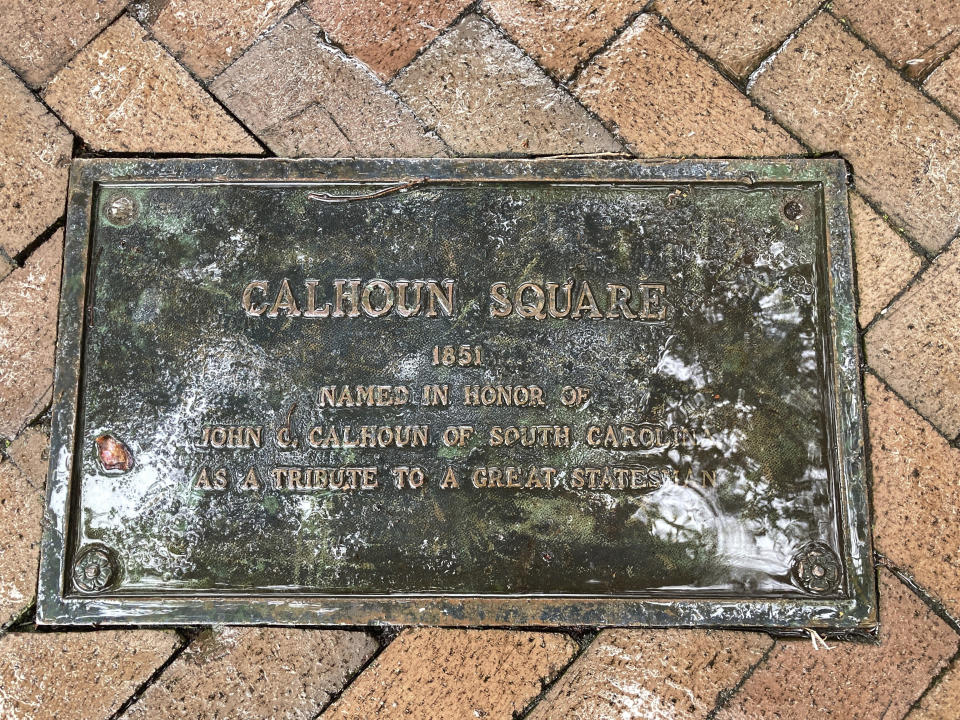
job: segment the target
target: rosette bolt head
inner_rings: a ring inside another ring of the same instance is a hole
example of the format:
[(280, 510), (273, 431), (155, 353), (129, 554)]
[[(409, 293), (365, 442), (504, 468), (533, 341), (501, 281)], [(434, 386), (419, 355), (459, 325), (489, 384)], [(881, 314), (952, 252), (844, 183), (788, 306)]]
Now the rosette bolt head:
[(796, 585), (808, 592), (816, 594), (828, 594), (835, 591), (839, 588), (842, 578), (842, 568), (839, 560), (834, 552), (827, 544), (820, 542), (811, 542), (800, 549), (794, 557), (791, 569), (791, 575)]
[(102, 547), (89, 547), (78, 553), (72, 573), (74, 584), (79, 591), (86, 593), (93, 593), (100, 592), (110, 586), (116, 575), (116, 568), (111, 551)]

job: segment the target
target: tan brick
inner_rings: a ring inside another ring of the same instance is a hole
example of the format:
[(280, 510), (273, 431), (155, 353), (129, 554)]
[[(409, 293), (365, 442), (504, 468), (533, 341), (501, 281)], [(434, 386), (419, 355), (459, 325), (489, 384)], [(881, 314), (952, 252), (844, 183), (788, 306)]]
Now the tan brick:
[(906, 720), (955, 720), (960, 706), (960, 661), (955, 660), (952, 667), (922, 699), (919, 703), (907, 717)]
[(42, 491), (45, 473), (46, 444), (37, 441), (45, 436), (39, 431), (26, 431), (6, 450), (12, 459), (0, 460), (0, 626), (6, 625), (23, 611), (31, 603), (36, 591), (44, 499)]
[(0, 717), (21, 720), (90, 720), (110, 717), (133, 692), (165, 661), (181, 643), (174, 631), (100, 630), (93, 632), (48, 633), (8, 633), (0, 638)]
[(651, 9), (665, 16), (675, 28), (732, 75), (741, 78), (757, 67), (761, 61), (775, 50), (803, 21), (820, 4), (820, 0), (722, 0), (706, 3), (699, 0), (655, 0)]
[(873, 376), (868, 374), (865, 379), (873, 477), (874, 535), (876, 547), (896, 565), (909, 572), (917, 582), (940, 600), (956, 615), (960, 616), (960, 488), (957, 482), (957, 470), (960, 466), (960, 450), (951, 447), (936, 431)]
[(74, 56), (76, 52), (106, 26), (123, 10), (128, 0), (3, 0), (0, 4), (0, 56), (12, 66), (31, 87), (39, 87)]
[(957, 311), (956, 299), (960, 294), (960, 242), (954, 242), (920, 277), (917, 283), (895, 302), (865, 336), (867, 362), (887, 382), (924, 416), (951, 438), (960, 433), (960, 315)]
[(51, 80), (43, 94), (44, 99), (89, 145), (100, 150), (145, 152), (228, 153), (259, 153), (260, 147), (200, 86), (158, 43), (148, 38), (142, 26), (129, 16), (123, 16), (91, 43)]
[(320, 29), (299, 11), (285, 19), (210, 85), (213, 92), (279, 155), (354, 156), (426, 156), (444, 154), (444, 148), (439, 139), (428, 134), (410, 109), (360, 64), (323, 42)]
[(907, 242), (892, 228), (856, 193), (850, 193), (850, 208), (856, 263), (859, 298), (859, 320), (862, 327), (867, 325), (890, 301), (920, 269), (923, 261), (910, 248)]
[[(0, 218), (0, 247), (11, 256), (15, 256), (55, 221), (64, 212), (68, 171), (72, 148), (72, 136), (62, 124), (45, 108), (7, 67), (0, 65), (0, 204), (3, 208)], [(0, 265), (9, 267), (5, 259)], [(0, 277), (8, 273), (0, 270)]]
[(311, 0), (306, 7), (313, 18), (333, 40), (350, 54), (362, 60), (384, 80), (391, 78), (414, 58), (417, 53), (453, 22), (466, 6), (470, 4), (469, 0), (346, 0)]
[(620, 134), (637, 154), (649, 156), (689, 156), (776, 155), (801, 152), (802, 148), (780, 128), (766, 119), (739, 90), (689, 48), (673, 33), (661, 25), (655, 16), (644, 13), (605, 52), (595, 58), (578, 77), (574, 89), (575, 95), (602, 118), (616, 125)]
[(956, 115), (960, 115), (960, 50), (957, 50), (934, 71), (927, 79), (924, 85), (926, 91)]
[(150, 5), (157, 8), (156, 13), (148, 13), (150, 28), (155, 38), (163, 44), (187, 67), (203, 80), (210, 80), (237, 58), (265, 31), (283, 17), (297, 0), (274, 0), (266, 3), (254, 0), (152, 0)]
[(717, 715), (718, 720), (735, 720), (767, 718), (779, 720), (808, 720), (815, 717), (842, 718), (846, 720), (902, 716), (957, 648), (960, 638), (914, 594), (888, 571), (881, 570), (879, 577), (881, 605), (880, 644), (876, 646), (850, 642), (834, 643), (830, 651), (814, 650), (809, 640), (778, 641), (768, 656), (745, 682), (740, 690)]
[(24, 267), (17, 270), (0, 283), (0, 399), (0, 436), (13, 437), (50, 401), (52, 389), (55, 340), (63, 240), (62, 229), (29, 256)]
[(6, 451), (9, 458), (16, 467), (34, 487), (43, 492), (45, 488), (49, 465), (50, 434), (47, 426), (35, 426), (24, 429), (16, 438)]
[(449, 630), (424, 628), (404, 631), (377, 658), (346, 690), (339, 700), (323, 713), (322, 719), (345, 718), (389, 720), (414, 717), (420, 720), (447, 720), (451, 718), (482, 718), (486, 720), (510, 720), (541, 692), (542, 684), (552, 679), (573, 658), (577, 645), (563, 634), (492, 630)]
[[(405, 105), (393, 98), (381, 96), (372, 111), (378, 121), (375, 126), (365, 126), (360, 116), (348, 110), (351, 137), (347, 137), (345, 126), (338, 123), (324, 105), (312, 102), (273, 124), (265, 127), (257, 133), (261, 140), (278, 155), (289, 157), (354, 157), (444, 155), (443, 146), (439, 139), (427, 133)], [(382, 114), (399, 116), (407, 131), (395, 135), (387, 132)], [(259, 105), (263, 96), (249, 96), (236, 101), (239, 108), (240, 102)], [(237, 86), (244, 93), (244, 81), (240, 77)], [(349, 83), (339, 86), (349, 90), (357, 86)], [(255, 124), (263, 118), (250, 116)], [(277, 106), (262, 108), (269, 113)], [(422, 146), (428, 148), (424, 153), (417, 150)], [(241, 112), (255, 112), (251, 108)], [(365, 78), (358, 84), (367, 84)]]
[(960, 127), (829, 15), (822, 13), (809, 23), (763, 70), (755, 75), (751, 95), (817, 151), (840, 151), (853, 165), (858, 189), (877, 203), (927, 249), (936, 250), (953, 237), (960, 225), (960, 216), (955, 210), (960, 202)]
[(527, 52), (542, 66), (558, 77), (567, 78), (572, 74), (578, 64), (585, 60), (602, 46), (634, 13), (638, 13), (646, 4), (645, 0), (611, 0), (599, 3), (594, 0), (557, 0), (545, 3), (540, 0), (482, 0), (481, 6), (487, 15), (505, 30), (514, 42)]
[(436, 42), (397, 77), (392, 86), (455, 152), (467, 155), (514, 153), (529, 154), (589, 153), (623, 150), (601, 125), (589, 115), (568, 93), (554, 84), (531, 59), (486, 21), (472, 14)]
[(265, 628), (226, 628), (204, 633), (175, 661), (122, 717), (126, 719), (160, 720), (189, 717), (216, 719), (286, 718), (290, 720), (311, 720), (376, 650), (376, 640), (362, 632)]
[(669, 718), (673, 720), (689, 720), (706, 717), (715, 707), (721, 693), (732, 690), (751, 666), (759, 661), (774, 642), (764, 634), (720, 631), (668, 630), (607, 630), (603, 632), (554, 685), (528, 716), (529, 720), (551, 720), (555, 718), (589, 718), (593, 720), (620, 720), (624, 718)]
[(897, 67), (902, 68), (910, 75), (916, 77), (922, 76), (930, 66), (960, 42), (960, 3), (949, 0), (920, 0), (916, 2), (889, 2), (873, 0), (832, 0), (833, 13), (849, 22), (854, 31), (875, 47)]

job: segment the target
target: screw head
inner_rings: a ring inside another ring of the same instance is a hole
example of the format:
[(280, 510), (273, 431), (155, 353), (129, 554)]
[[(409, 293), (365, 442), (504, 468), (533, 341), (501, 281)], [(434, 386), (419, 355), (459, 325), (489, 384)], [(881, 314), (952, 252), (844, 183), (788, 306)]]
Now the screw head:
[(111, 224), (123, 227), (132, 223), (136, 218), (139, 212), (139, 207), (135, 198), (127, 192), (118, 192), (108, 199), (104, 209), (104, 214), (106, 218)]
[(794, 557), (791, 569), (791, 575), (794, 583), (806, 591), (817, 594), (828, 594), (838, 589), (842, 578), (842, 568), (839, 560), (833, 551), (827, 544), (820, 542), (811, 542), (801, 548)]
[(95, 546), (82, 549), (76, 558), (72, 575), (74, 584), (79, 591), (86, 593), (95, 593), (103, 590), (110, 586), (116, 575), (116, 567), (112, 552), (104, 547)]
[(783, 213), (786, 218), (791, 221), (795, 221), (799, 219), (803, 212), (803, 207), (798, 201), (788, 201), (783, 207)]

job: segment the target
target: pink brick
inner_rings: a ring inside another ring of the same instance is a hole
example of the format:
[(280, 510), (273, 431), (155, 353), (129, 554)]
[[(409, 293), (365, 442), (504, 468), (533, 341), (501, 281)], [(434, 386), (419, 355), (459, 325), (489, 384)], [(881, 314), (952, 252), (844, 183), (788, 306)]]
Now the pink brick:
[(92, 148), (115, 151), (197, 153), (259, 153), (262, 149), (157, 42), (149, 38), (144, 28), (126, 14), (106, 30), (51, 80), (43, 94), (44, 99)]
[(16, 271), (0, 283), (0, 396), (4, 399), (0, 405), (0, 436), (13, 437), (44, 408), (51, 398), (62, 251), (63, 245), (63, 232), (59, 231), (29, 257), (24, 267)]
[(827, 13), (822, 13), (809, 23), (783, 50), (755, 76), (750, 95), (817, 151), (839, 151), (853, 166), (858, 190), (874, 201), (926, 249), (936, 252), (960, 230), (960, 215), (955, 211), (960, 202), (960, 127)]
[[(72, 136), (56, 117), (45, 108), (7, 67), (0, 65), (0, 204), (3, 208), (0, 218), (0, 246), (11, 258), (18, 254), (64, 213), (68, 171), (72, 149)], [(8, 263), (0, 260), (0, 278), (7, 274)]]
[(324, 42), (321, 31), (304, 13), (297, 11), (284, 20), (211, 84), (212, 91), (277, 153), (288, 156), (429, 156), (446, 154), (443, 144), (435, 135), (428, 133), (409, 107), (360, 64)]
[(348, 52), (365, 63), (384, 80), (391, 78), (452, 22), (468, 4), (469, 0), (325, 0), (311, 0), (306, 6), (308, 12), (330, 37)]
[(601, 118), (616, 126), (633, 151), (642, 156), (701, 156), (778, 155), (801, 152), (802, 148), (784, 131), (766, 118), (737, 88), (688, 47), (671, 31), (661, 26), (654, 15), (641, 15), (605, 52), (594, 58), (578, 77), (573, 89), (575, 95)]
[(851, 720), (902, 717), (927, 686), (932, 676), (943, 668), (960, 643), (960, 638), (915, 595), (888, 571), (881, 571), (879, 578), (881, 610), (880, 644), (876, 646), (850, 642), (832, 644), (832, 650), (815, 650), (809, 640), (781, 640), (717, 716), (718, 720), (768, 719), (773, 720), (810, 720), (814, 718), (841, 718)]
[(907, 2), (868, 0), (833, 0), (831, 6), (832, 12), (850, 23), (855, 32), (874, 46), (896, 66), (915, 78), (924, 75), (931, 65), (960, 42), (960, 4), (951, 0), (914, 0)]
[(553, 0), (549, 3), (538, 0), (482, 0), (481, 6), (486, 14), (506, 32), (514, 42), (527, 52), (541, 65), (557, 77), (568, 78), (579, 64), (586, 60), (617, 32), (632, 14), (640, 12), (646, 4), (645, 0), (609, 0), (599, 3), (594, 0)]
[(32, 88), (41, 86), (123, 10), (129, 0), (3, 0), (0, 4), (0, 54), (25, 80)]
[(530, 59), (484, 19), (472, 14), (438, 40), (390, 84), (425, 122), (456, 152), (464, 155), (593, 153), (622, 151), (621, 147), (600, 123), (589, 115), (565, 90), (557, 87)]

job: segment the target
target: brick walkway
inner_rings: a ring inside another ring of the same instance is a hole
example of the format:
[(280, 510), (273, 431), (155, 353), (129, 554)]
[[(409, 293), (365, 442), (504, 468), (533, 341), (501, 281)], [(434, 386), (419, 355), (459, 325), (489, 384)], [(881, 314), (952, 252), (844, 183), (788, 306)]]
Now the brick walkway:
[[(4, 0), (0, 6), (0, 395), (0, 700), (1, 718), (512, 718), (960, 718), (960, 309), (960, 4), (954, 0), (778, 0), (421, 0), (144, 0)], [(685, 631), (553, 632), (411, 629), (398, 632), (239, 628), (36, 633), (31, 622), (44, 487), (66, 180), (71, 155), (137, 153), (345, 156), (513, 155), (622, 152), (645, 156), (761, 156), (839, 153), (852, 166), (855, 188), (851, 201), (866, 369), (865, 380), (882, 619), (881, 644), (836, 643), (829, 651), (756, 633)]]

